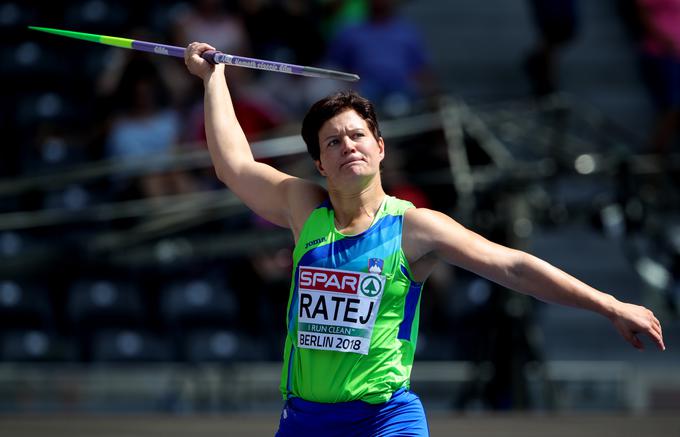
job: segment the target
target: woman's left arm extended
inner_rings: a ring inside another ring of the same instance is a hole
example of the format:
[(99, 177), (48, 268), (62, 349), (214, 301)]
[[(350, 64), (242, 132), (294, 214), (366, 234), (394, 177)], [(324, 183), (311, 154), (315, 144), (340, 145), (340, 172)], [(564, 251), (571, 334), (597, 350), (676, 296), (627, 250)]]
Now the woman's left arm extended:
[(530, 254), (494, 243), (467, 229), (446, 215), (432, 210), (420, 208), (407, 211), (406, 215), (403, 244), (404, 250), (412, 265), (437, 259), (473, 272), (512, 290), (532, 296), (543, 301), (591, 310), (608, 318), (622, 336), (636, 348), (644, 349), (638, 334), (647, 334), (661, 350), (665, 350), (661, 326), (658, 320), (651, 311), (644, 307), (619, 301), (612, 295), (599, 291), (546, 262)]

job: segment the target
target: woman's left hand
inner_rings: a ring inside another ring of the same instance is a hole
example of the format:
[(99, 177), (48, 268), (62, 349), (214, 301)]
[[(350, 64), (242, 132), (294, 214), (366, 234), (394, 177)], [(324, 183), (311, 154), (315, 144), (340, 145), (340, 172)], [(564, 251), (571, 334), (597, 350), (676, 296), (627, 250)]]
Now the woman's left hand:
[(662, 329), (659, 321), (650, 310), (642, 306), (622, 302), (618, 302), (611, 320), (618, 332), (630, 343), (636, 348), (642, 350), (644, 346), (638, 334), (645, 334), (651, 338), (661, 350), (665, 350)]

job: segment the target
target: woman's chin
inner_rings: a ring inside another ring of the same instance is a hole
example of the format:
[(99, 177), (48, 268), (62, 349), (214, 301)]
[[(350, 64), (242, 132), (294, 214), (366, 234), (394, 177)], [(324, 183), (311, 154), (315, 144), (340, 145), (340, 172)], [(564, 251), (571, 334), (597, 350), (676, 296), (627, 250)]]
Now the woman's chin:
[(344, 167), (341, 172), (341, 177), (358, 178), (370, 176), (369, 170), (365, 166), (356, 164), (352, 164)]
[(335, 185), (340, 186), (347, 187), (353, 185), (363, 186), (366, 184), (367, 180), (371, 180), (375, 175), (374, 173), (368, 171), (368, 169), (357, 166), (353, 168), (346, 169), (338, 174), (334, 177)]

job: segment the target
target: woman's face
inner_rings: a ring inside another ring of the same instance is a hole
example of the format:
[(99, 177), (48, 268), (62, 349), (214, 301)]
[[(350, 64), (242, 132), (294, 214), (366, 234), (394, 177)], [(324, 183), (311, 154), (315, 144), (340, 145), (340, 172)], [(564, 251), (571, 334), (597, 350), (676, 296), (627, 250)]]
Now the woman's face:
[(380, 170), (380, 163), (384, 157), (384, 143), (382, 138), (376, 139), (365, 120), (358, 115), (354, 110), (349, 109), (324, 122), (319, 132), (320, 159), (315, 162), (320, 173), (328, 178), (330, 182), (348, 182), (359, 177), (375, 176)]

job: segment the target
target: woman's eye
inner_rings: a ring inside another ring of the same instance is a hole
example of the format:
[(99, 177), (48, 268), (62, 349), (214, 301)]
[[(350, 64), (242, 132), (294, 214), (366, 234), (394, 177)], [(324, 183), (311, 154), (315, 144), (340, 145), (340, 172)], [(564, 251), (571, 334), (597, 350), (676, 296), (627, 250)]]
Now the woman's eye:
[(330, 140), (327, 145), (329, 146), (333, 146), (338, 144), (338, 140), (336, 139), (332, 139), (334, 140)]

